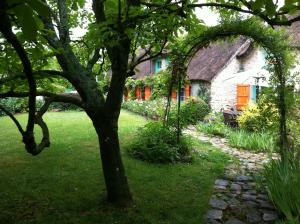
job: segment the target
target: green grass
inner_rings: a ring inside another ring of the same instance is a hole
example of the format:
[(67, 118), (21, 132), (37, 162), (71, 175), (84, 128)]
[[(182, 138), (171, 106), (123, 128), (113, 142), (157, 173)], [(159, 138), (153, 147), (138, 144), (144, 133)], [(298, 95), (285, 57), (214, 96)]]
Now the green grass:
[[(130, 158), (123, 149), (122, 154), (129, 182), (134, 197), (135, 207), (128, 209), (121, 209), (105, 203), (105, 187), (101, 167), (97, 137), (90, 121), (83, 112), (62, 112), (60, 113), (48, 113), (45, 117), (50, 129), (52, 146), (35, 158), (26, 153), (17, 129), (7, 117), (0, 118), (0, 216), (0, 223), (27, 223), (41, 223), (45, 224), (52, 223), (65, 224), (76, 223), (119, 224), (132, 223), (175, 224), (180, 223), (197, 224), (202, 223), (202, 218), (208, 207), (208, 201), (211, 194), (214, 180), (223, 173), (224, 167), (228, 159), (225, 155), (215, 150), (211, 145), (200, 143), (194, 146), (201, 149), (198, 157), (193, 164), (157, 165), (151, 164)], [(147, 121), (143, 118), (123, 111), (119, 122), (121, 147), (124, 147), (131, 142), (137, 127), (143, 126)], [(23, 124), (26, 118), (25, 114), (16, 116)]]
[(199, 131), (209, 135), (219, 136), (222, 137), (227, 138), (230, 146), (251, 151), (258, 152), (270, 152), (275, 151), (275, 142), (274, 138), (270, 132), (258, 133), (260, 132), (249, 132), (242, 129), (233, 129), (229, 127), (222, 123), (210, 124), (199, 122), (197, 126), (196, 126)]

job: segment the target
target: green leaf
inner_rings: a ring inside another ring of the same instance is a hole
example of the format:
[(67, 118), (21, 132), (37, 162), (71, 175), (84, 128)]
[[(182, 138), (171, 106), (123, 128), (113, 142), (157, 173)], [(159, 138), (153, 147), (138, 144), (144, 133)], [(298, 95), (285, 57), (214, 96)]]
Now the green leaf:
[(40, 0), (26, 0), (26, 1), (31, 8), (35, 10), (39, 14), (45, 16), (50, 16), (50, 11), (47, 5), (48, 4), (46, 4)]
[(263, 1), (265, 0), (257, 0), (251, 3), (251, 8), (252, 6), (253, 11), (261, 11), (262, 7), (263, 7), (265, 2)]
[(276, 14), (276, 6), (273, 1), (274, 0), (266, 0), (266, 11), (268, 15), (272, 17), (273, 16)]
[(29, 6), (25, 4), (21, 4), (21, 5), (16, 6), (13, 10), (17, 18), (17, 21), (21, 28), (23, 32), (24, 36), (25, 39), (31, 41), (35, 40), (37, 33), (37, 25), (34, 18), (34, 11)]

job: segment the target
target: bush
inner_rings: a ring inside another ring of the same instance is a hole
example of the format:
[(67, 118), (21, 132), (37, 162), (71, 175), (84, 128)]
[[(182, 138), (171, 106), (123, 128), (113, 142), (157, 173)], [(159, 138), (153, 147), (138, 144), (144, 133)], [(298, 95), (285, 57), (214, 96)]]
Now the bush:
[(169, 127), (165, 127), (159, 122), (150, 122), (138, 133), (137, 137), (127, 150), (131, 156), (135, 158), (154, 163), (165, 163), (186, 162), (190, 162), (192, 157), (191, 156), (191, 152), (190, 143), (188, 139), (184, 137), (180, 137), (180, 144), (177, 143), (176, 135), (176, 131)]
[(239, 127), (247, 131), (252, 132), (257, 132), (272, 131), (277, 129), (278, 125), (278, 112), (275, 106), (276, 105), (274, 105), (270, 103), (266, 103), (266, 101), (263, 97), (257, 105), (249, 105), (238, 118)]
[(122, 107), (122, 108), (127, 110), (138, 114), (144, 116), (146, 116), (153, 119), (161, 119), (163, 116), (165, 108), (165, 101), (163, 100), (151, 100), (147, 101), (129, 100), (131, 101), (127, 101), (123, 102)]
[[(25, 112), (28, 110), (28, 98), (8, 98), (6, 99), (0, 99), (0, 103), (3, 107), (9, 111), (14, 114), (16, 113), (20, 113)], [(0, 116), (2, 116), (7, 115), (2, 111), (0, 109)]]
[(58, 102), (54, 102), (50, 104), (49, 109), (50, 110), (68, 111), (73, 110), (82, 110), (81, 108), (75, 105), (67, 103)]
[(231, 131), (229, 135), (228, 134), (229, 145), (233, 147), (240, 148), (253, 151), (259, 151), (270, 152), (274, 150), (275, 143), (272, 135), (268, 133), (250, 133), (246, 131), (242, 130), (237, 130), (239, 131)]
[(204, 122), (200, 122), (197, 126), (197, 129), (202, 132), (211, 135), (215, 135), (223, 137), (227, 137), (231, 131), (231, 129), (224, 124), (224, 119), (222, 114), (220, 113), (211, 113), (204, 118)]
[(181, 117), (183, 120), (185, 124), (195, 124), (199, 122), (199, 121), (203, 121), (206, 115), (207, 116), (209, 114), (210, 110), (210, 108), (208, 104), (203, 100), (199, 98), (195, 98), (191, 97), (191, 98), (184, 102), (183, 106), (181, 108), (181, 112), (180, 110)]
[(276, 161), (272, 161), (270, 165), (266, 167), (264, 172), (264, 176), (266, 180), (266, 186), (268, 194), (271, 199), (277, 208), (286, 216), (287, 222), (283, 223), (295, 224), (300, 222), (300, 163), (299, 159), (293, 158), (291, 159), (286, 158)]
[[(191, 124), (196, 125), (199, 121), (203, 121), (205, 116), (209, 114), (210, 109), (208, 104), (201, 99), (199, 98), (191, 98), (184, 102), (183, 102), (182, 106), (180, 110), (180, 124), (181, 128), (184, 128)], [(169, 116), (169, 120), (168, 124), (171, 126), (176, 127), (177, 125), (177, 121), (178, 111), (175, 105), (171, 111)]]

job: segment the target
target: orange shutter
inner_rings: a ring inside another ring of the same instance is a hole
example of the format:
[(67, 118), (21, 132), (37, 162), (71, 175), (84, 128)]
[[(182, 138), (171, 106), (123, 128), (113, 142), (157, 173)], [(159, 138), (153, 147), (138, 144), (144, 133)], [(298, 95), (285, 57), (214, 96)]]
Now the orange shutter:
[(137, 87), (136, 90), (136, 97), (139, 101), (141, 98), (141, 91), (140, 87)]
[(236, 106), (237, 110), (241, 110), (246, 106), (248, 105), (250, 96), (250, 85), (246, 85), (238, 84), (237, 87), (237, 102)]
[(191, 85), (187, 84), (185, 86), (185, 99), (188, 99), (190, 96), (190, 86)]
[(175, 100), (177, 99), (177, 94), (175, 90), (172, 90), (172, 99)]
[(151, 90), (149, 86), (146, 86), (145, 89), (145, 100), (151, 99), (150, 98), (151, 94)]

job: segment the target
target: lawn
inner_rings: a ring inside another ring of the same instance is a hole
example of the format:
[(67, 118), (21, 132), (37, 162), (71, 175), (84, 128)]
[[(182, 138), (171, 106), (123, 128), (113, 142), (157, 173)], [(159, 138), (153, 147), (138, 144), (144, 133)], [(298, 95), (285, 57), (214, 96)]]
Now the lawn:
[[(0, 216), (0, 223), (42, 223), (75, 224), (79, 223), (116, 224), (135, 223), (172, 224), (183, 223), (187, 224), (202, 223), (202, 218), (208, 207), (208, 201), (211, 194), (214, 180), (223, 173), (224, 166), (228, 159), (225, 155), (215, 150), (211, 145), (200, 143), (194, 146), (199, 148), (201, 156), (197, 157), (194, 163), (190, 164), (160, 165), (147, 163), (130, 158), (123, 149), (122, 154), (130, 186), (134, 196), (135, 206), (129, 209), (122, 209), (111, 206), (105, 202), (105, 189), (99, 156), (98, 144), (96, 134), (88, 117), (82, 112), (62, 112), (58, 113), (48, 113), (45, 117), (50, 129), (52, 146), (37, 157), (33, 157), (26, 153), (17, 129), (7, 117), (0, 118)], [(137, 129), (143, 126), (147, 121), (143, 118), (123, 111), (119, 122), (120, 142), (123, 147), (130, 143)], [(18, 115), (17, 117), (21, 122), (25, 121), (26, 115)]]

